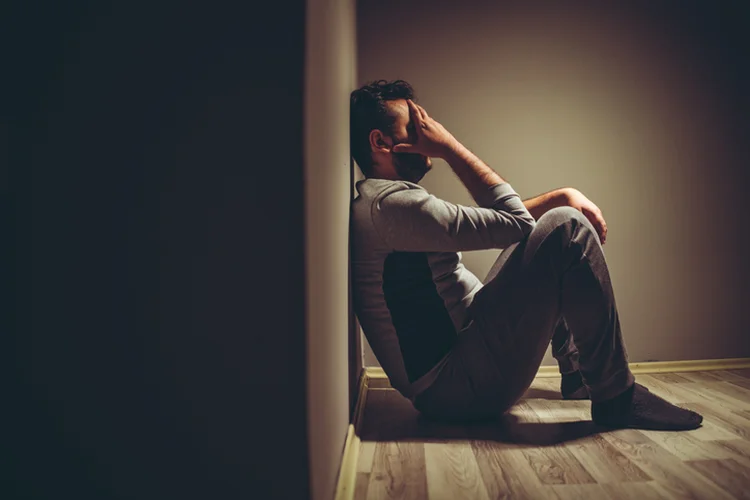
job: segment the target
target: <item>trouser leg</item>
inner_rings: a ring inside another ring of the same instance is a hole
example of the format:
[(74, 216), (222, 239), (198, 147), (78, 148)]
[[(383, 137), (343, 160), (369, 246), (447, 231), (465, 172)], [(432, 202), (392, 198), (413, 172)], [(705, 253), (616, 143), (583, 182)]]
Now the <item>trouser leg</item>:
[[(557, 362), (561, 374), (573, 373), (579, 370), (579, 353), (565, 319), (561, 315), (552, 335), (551, 345), (552, 355)], [(482, 283), (486, 284), (494, 279), (510, 256), (515, 247), (504, 249), (499, 255)]]
[(558, 364), (560, 373), (565, 374), (573, 373), (579, 370), (579, 353), (569, 328), (566, 323), (564, 317), (561, 316), (556, 326), (552, 336), (551, 345), (552, 355)]
[[(469, 311), (477, 326), (458, 345), (479, 397), (485, 398), (489, 405), (512, 404), (521, 396), (532, 380), (561, 318), (567, 326), (574, 341), (567, 349), (577, 348), (580, 371), (593, 401), (608, 399), (624, 391), (634, 380), (629, 369), (610, 277), (598, 236), (588, 220), (578, 211), (568, 206), (550, 211), (540, 218), (531, 234), (516, 246), (496, 274), (476, 295)], [(492, 378), (485, 378), (479, 366), (472, 366), (470, 357), (476, 348), (488, 349), (497, 366), (493, 375), (502, 385), (493, 396)]]

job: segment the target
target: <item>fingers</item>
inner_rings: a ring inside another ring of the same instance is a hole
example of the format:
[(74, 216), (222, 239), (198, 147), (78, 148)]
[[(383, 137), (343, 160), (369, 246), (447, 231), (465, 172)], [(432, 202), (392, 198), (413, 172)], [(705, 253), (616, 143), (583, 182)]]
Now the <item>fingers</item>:
[(606, 241), (607, 230), (607, 226), (602, 214), (598, 209), (592, 209), (588, 207), (583, 207), (581, 210), (586, 217), (592, 225), (596, 231), (596, 232), (599, 237), (601, 245), (604, 245)]
[(605, 220), (601, 214), (597, 214), (597, 228), (600, 238), (602, 246), (606, 243), (607, 230), (607, 226)]
[(407, 102), (410, 108), (410, 112), (411, 110), (415, 115), (419, 117), (420, 121), (425, 121), (427, 117), (427, 115), (423, 108), (415, 103), (410, 99)]
[(417, 106), (412, 100), (408, 99), (407, 103), (411, 117), (415, 122), (415, 124), (420, 122), (421, 120), (421, 114)]
[(416, 148), (415, 145), (411, 144), (403, 143), (399, 143), (401, 144), (397, 144), (392, 147), (392, 151), (398, 153), (407, 153), (416, 152)]

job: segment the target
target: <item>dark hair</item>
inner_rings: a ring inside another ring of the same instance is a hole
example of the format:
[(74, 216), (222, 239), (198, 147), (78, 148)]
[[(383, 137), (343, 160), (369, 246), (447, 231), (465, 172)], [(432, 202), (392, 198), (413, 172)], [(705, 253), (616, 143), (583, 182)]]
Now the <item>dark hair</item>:
[(372, 160), (369, 136), (371, 131), (377, 129), (388, 135), (392, 134), (392, 127), (396, 118), (390, 114), (386, 105), (386, 101), (401, 99), (414, 99), (414, 93), (410, 84), (402, 80), (389, 81), (379, 80), (367, 84), (351, 93), (350, 100), (350, 146), (352, 155), (365, 176), (370, 176), (372, 172)]

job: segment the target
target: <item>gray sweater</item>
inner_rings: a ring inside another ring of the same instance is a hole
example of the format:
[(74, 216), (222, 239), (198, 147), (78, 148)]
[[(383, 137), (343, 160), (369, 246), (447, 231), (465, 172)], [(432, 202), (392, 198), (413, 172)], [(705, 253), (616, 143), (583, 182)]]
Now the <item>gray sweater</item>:
[(416, 183), (378, 179), (366, 179), (356, 184), (359, 195), (352, 203), (352, 260), (354, 308), (365, 335), (393, 387), (409, 398), (413, 398), (434, 382), (458, 334), (469, 322), (466, 311), (482, 282), (462, 265), (460, 251), (504, 248), (526, 237), (536, 223), (509, 183), (498, 184), (488, 189), (477, 201), (480, 207), (461, 206), (436, 198)]

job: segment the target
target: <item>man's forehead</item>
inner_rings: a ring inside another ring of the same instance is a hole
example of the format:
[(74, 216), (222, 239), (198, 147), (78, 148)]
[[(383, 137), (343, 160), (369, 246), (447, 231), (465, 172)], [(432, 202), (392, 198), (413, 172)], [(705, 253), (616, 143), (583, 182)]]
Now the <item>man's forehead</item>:
[(398, 121), (402, 121), (407, 124), (409, 120), (409, 108), (406, 99), (397, 99), (388, 101), (387, 100), (387, 105), (394, 116), (396, 116)]

